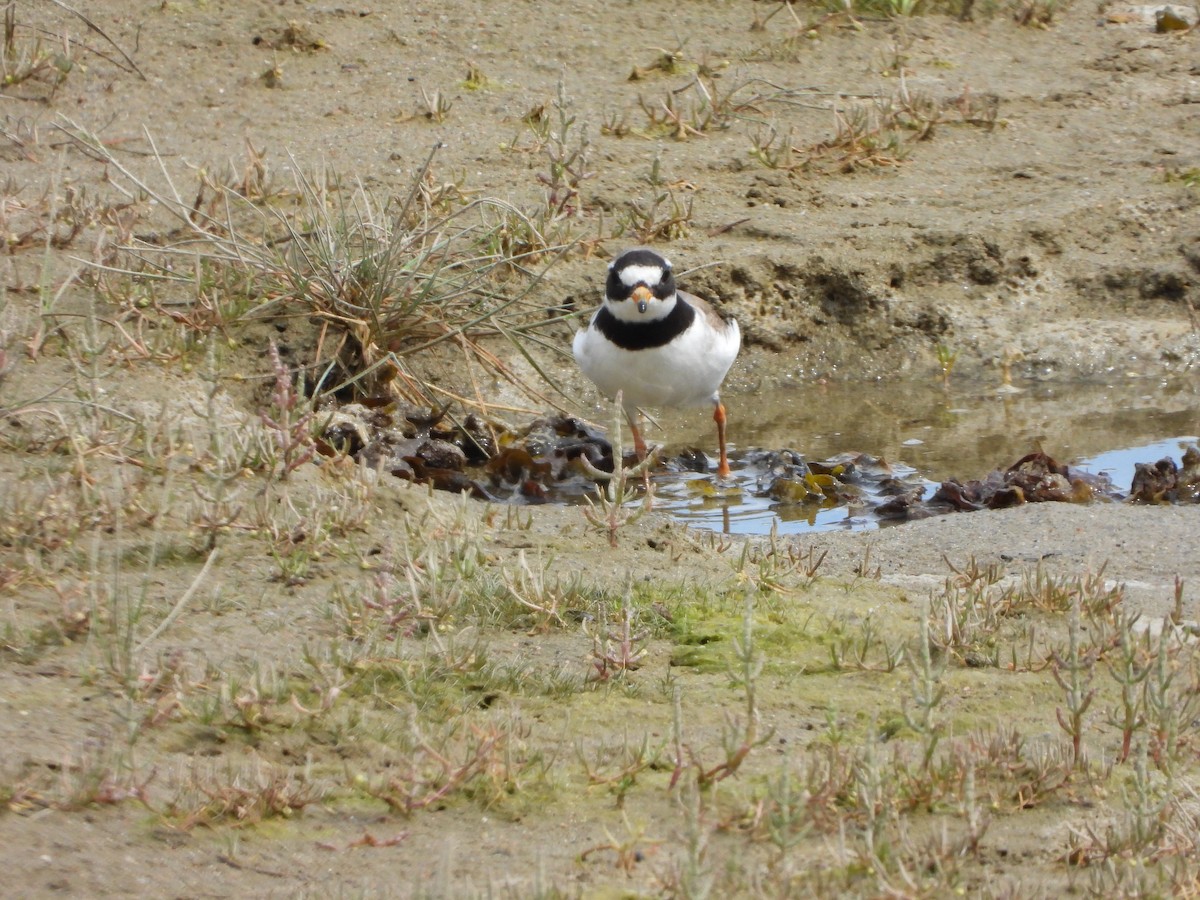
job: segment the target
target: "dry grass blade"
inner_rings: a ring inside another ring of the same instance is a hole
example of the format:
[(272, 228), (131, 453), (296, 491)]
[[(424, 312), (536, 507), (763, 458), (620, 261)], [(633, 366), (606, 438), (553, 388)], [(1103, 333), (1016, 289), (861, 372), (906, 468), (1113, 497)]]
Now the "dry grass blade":
[[(125, 50), (119, 45), (87, 15), (60, 0), (49, 0), (56, 6), (76, 17), (85, 24), (88, 29), (98, 35), (118, 53), (124, 62), (120, 67), (137, 74), (143, 80), (147, 80), (145, 75)], [(98, 51), (92, 51), (112, 61), (110, 57), (98, 53)]]

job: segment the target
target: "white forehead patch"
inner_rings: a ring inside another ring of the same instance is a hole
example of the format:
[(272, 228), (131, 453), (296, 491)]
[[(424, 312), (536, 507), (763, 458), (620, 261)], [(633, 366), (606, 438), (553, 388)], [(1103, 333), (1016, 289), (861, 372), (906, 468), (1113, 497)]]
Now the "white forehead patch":
[(622, 268), (619, 272), (619, 277), (624, 285), (631, 287), (639, 283), (643, 283), (650, 287), (657, 286), (662, 279), (663, 271), (661, 267), (654, 265), (630, 265)]

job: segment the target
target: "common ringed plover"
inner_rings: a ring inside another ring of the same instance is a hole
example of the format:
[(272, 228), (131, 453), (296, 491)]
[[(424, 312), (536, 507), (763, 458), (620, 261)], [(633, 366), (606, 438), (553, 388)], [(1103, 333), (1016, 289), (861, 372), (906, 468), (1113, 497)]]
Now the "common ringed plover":
[(652, 249), (638, 248), (621, 253), (609, 266), (603, 302), (586, 327), (576, 333), (572, 349), (579, 366), (604, 395), (612, 397), (620, 390), (639, 458), (645, 457), (646, 447), (638, 427), (640, 406), (689, 406), (713, 402), (719, 447), (718, 476), (730, 475), (725, 438), (726, 413), (718, 391), (740, 348), (740, 329), (735, 319), (723, 320), (706, 301), (677, 288), (670, 261)]

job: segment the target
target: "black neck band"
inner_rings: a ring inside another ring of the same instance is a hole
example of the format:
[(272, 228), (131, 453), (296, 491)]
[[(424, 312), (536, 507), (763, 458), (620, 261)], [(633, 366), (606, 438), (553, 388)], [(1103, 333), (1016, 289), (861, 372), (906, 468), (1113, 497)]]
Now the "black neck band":
[(677, 296), (676, 302), (670, 314), (663, 318), (642, 322), (631, 322), (617, 318), (607, 307), (602, 307), (593, 319), (593, 325), (611, 342), (618, 347), (628, 350), (650, 349), (663, 346), (687, 330), (695, 319), (696, 310)]

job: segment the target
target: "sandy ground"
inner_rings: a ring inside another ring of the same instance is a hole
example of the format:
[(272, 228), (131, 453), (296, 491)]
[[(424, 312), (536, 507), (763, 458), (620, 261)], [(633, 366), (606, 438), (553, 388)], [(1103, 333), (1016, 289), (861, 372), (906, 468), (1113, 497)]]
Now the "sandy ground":
[[(276, 186), (322, 167), (382, 198), (403, 193), (436, 143), (431, 182), (533, 208), (546, 201), (547, 143), (527, 121), (534, 110), (574, 117), (561, 142), (586, 156), (563, 232), (584, 242), (548, 271), (535, 296), (549, 310), (587, 312), (597, 301), (605, 260), (627, 244), (647, 208), (678, 225), (653, 239), (687, 275), (683, 284), (738, 318), (747, 341), (727, 387), (749, 416), (756, 396), (780, 394), (807, 405), (821, 382), (936, 380), (939, 349), (956, 354), (954, 378), (995, 385), (1007, 366), (1016, 384), (1130, 381), (1195, 396), (1200, 347), (1200, 155), (1196, 32), (1155, 34), (1151, 7), (1080, 3), (1059, 7), (1041, 28), (1017, 23), (1013, 6), (891, 20), (748, 2), (338, 4), (179, 0), (158, 5), (107, 0), (86, 10), (108, 41), (59, 8), (16, 6), (17, 23), (74, 39), (74, 67), (54, 90), (45, 76), (0, 91), (4, 163), (0, 405), (9, 410), (90, 382), (118, 412), (171, 404), (185, 417), (205, 403), (201, 353), (165, 361), (116, 350), (92, 381), (75, 363), (89, 308), (107, 324), (137, 318), (110, 294), (96, 307), (85, 279), (57, 291), (66, 274), (159, 214), (121, 175), (64, 135), (78, 126), (95, 133), (132, 172), (193, 192), (199, 168), (236, 182), (260, 156)], [(641, 733), (669, 739), (671, 679), (671, 641), (655, 631), (638, 704), (619, 691), (562, 701), (512, 692), (497, 708), (563, 773), (500, 803), (465, 800), (403, 816), (354, 790), (402, 763), (400, 729), (360, 736), (327, 690), (296, 687), (305, 704), (331, 703), (339, 721), (269, 707), (278, 729), (241, 721), (260, 705), (247, 691), (260, 667), (298, 685), (302, 649), (340, 640), (339, 597), (395, 543), (476, 534), (485, 566), (515, 577), (524, 554), (619, 597), (627, 576), (662, 604), (735, 592), (735, 548), (651, 516), (624, 530), (616, 551), (572, 509), (537, 508), (523, 524), (398, 483), (375, 487), (361, 528), (292, 583), (285, 562), (306, 536), (228, 538), (214, 571), (201, 571), (205, 553), (120, 581), (144, 562), (167, 489), (116, 455), (72, 444), (74, 407), (54, 417), (15, 421), (0, 464), (8, 520), (0, 576), (6, 633), (0, 659), (0, 854), (12, 896), (435, 895), (703, 895), (681, 876), (694, 833), (708, 834), (714, 895), (922, 892), (864, 877), (824, 833), (776, 867), (751, 819), (785, 743), (805, 748), (839, 707), (860, 729), (878, 713), (867, 673), (831, 707), (795, 673), (764, 676), (764, 714), (780, 735), (753, 771), (691, 819), (661, 771), (647, 773), (622, 812), (604, 790), (581, 785), (572, 746)], [(829, 620), (894, 605), (889, 627), (909, 635), (920, 600), (944, 584), (950, 561), (1001, 562), (1011, 582), (1038, 567), (1064, 577), (1102, 570), (1149, 619), (1170, 611), (1181, 578), (1186, 617), (1200, 618), (1200, 508), (1099, 504), (1034, 506), (928, 520), (869, 533), (815, 535), (796, 547), (829, 554), (820, 574), (837, 586), (786, 595)], [(1037, 809), (1002, 815), (955, 887), (971, 894), (1049, 896), (1090, 883), (1061, 862), (1069, 828), (1119, 793), (1110, 785), (1077, 788)], [(219, 786), (262, 778), (262, 766), (305, 784), (306, 766), (353, 795), (279, 816), (231, 811), (211, 828), (187, 822)], [(515, 617), (488, 635), (490, 656), (545, 672), (586, 666), (591, 641), (572, 623), (531, 637)], [(141, 592), (160, 623), (193, 583), (203, 595), (131, 655), (119, 653), (116, 599)], [(698, 746), (719, 746), (722, 711), (740, 702), (724, 676), (695, 675), (687, 703)], [(316, 341), (311, 324), (293, 318), (231, 335), (229, 365), (262, 376), (265, 330), (303, 349)], [(955, 714), (1024, 723), (1023, 691), (956, 685)], [(586, 416), (603, 409), (568, 359), (548, 351), (542, 359)], [(301, 472), (272, 515), (291, 529), (292, 508), (332, 490), (314, 472)], [(231, 381), (219, 400), (230, 422), (255, 421), (257, 397)], [(85, 521), (71, 516), (112, 486), (128, 503)], [(109, 209), (71, 232), (70, 197)], [(156, 677), (178, 658), (176, 707)], [(129, 569), (97, 563), (109, 537)], [(1057, 735), (1050, 700), (1032, 735)], [(864, 127), (857, 142), (838, 142), (839, 123)], [(529, 403), (499, 383), (496, 402)], [(116, 687), (113, 655), (132, 666)], [(878, 694), (897, 700), (901, 675)], [(565, 348), (573, 324), (551, 332)], [(1111, 756), (1112, 730), (1096, 739)]]

